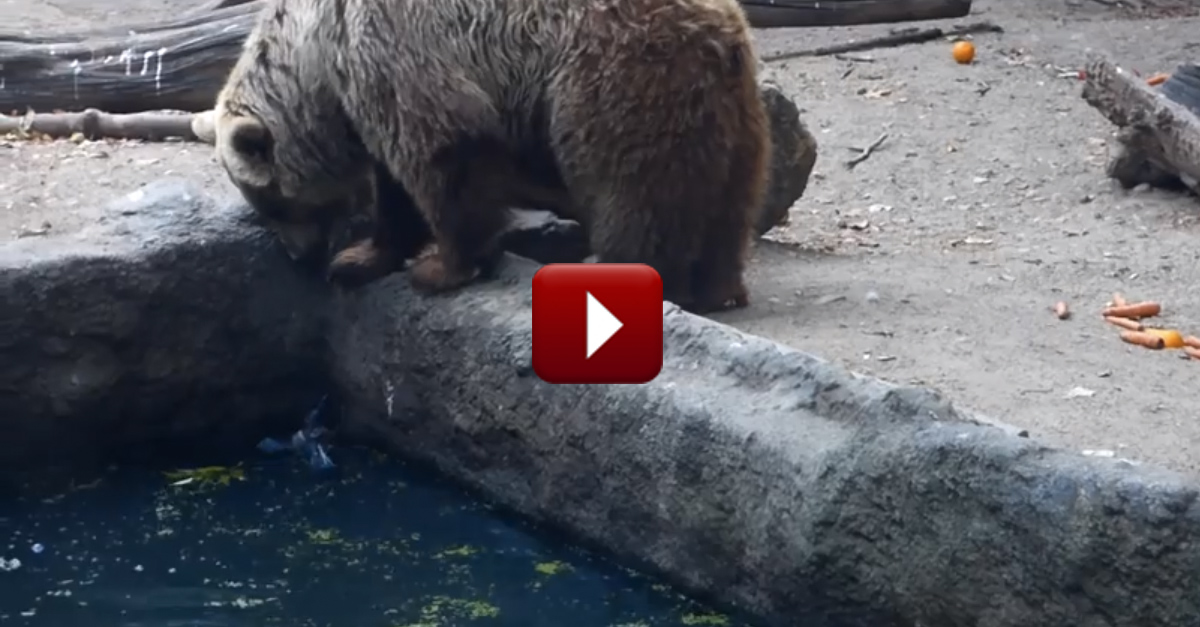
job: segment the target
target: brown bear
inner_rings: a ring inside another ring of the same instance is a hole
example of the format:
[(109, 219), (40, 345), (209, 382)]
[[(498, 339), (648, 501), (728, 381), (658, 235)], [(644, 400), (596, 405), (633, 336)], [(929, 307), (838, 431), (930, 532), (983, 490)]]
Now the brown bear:
[(737, 0), (269, 0), (216, 103), (215, 127), (218, 158), (252, 206), (274, 223), (294, 256), (315, 244), (320, 227), (364, 180), (375, 184), (377, 211), (374, 236), (339, 253), (329, 267), (330, 280), (348, 286), (360, 285), (398, 269), (432, 239), (437, 251), (416, 261), (410, 272), (413, 285), (430, 293), (456, 288), (487, 271), (500, 254), (498, 241), (513, 204), (549, 205), (582, 223), (599, 262), (647, 263), (661, 273), (665, 298), (698, 313), (748, 303), (742, 275), (754, 212), (764, 196), (770, 150), (769, 123), (758, 90), (750, 29)]

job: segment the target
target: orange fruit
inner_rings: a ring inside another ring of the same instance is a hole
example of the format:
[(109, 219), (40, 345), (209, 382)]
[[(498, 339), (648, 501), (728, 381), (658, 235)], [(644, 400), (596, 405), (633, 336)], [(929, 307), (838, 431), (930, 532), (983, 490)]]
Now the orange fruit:
[(1145, 332), (1154, 335), (1163, 339), (1165, 348), (1181, 348), (1185, 344), (1182, 336), (1180, 332), (1176, 330), (1166, 329), (1146, 329)]
[(972, 62), (975, 56), (975, 47), (971, 42), (963, 40), (955, 43), (952, 48), (952, 53), (954, 60), (960, 64), (968, 64)]

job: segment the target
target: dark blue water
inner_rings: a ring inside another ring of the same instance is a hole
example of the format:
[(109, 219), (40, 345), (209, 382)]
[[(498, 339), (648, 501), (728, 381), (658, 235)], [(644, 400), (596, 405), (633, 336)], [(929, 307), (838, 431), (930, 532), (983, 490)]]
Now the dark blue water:
[(417, 627), (652, 627), (737, 624), (647, 577), (613, 565), (585, 551), (539, 536), (536, 529), (500, 515), (449, 485), (377, 454), (353, 449), (336, 450), (337, 472), (323, 478), (294, 457), (259, 460), (197, 473), (170, 474), (143, 469), (114, 469), (97, 480), (48, 498), (28, 496), (0, 502), (0, 556), (9, 570), (0, 570), (0, 621), (3, 625), (126, 627), (240, 626)]

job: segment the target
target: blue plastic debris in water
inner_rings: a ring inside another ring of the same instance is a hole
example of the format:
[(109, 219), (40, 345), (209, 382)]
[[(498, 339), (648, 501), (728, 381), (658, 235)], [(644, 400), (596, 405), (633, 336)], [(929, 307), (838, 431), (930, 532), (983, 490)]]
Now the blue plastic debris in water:
[(314, 409), (306, 416), (303, 427), (292, 435), (289, 441), (285, 442), (271, 438), (264, 438), (258, 445), (258, 449), (265, 453), (272, 454), (286, 451), (290, 451), (303, 456), (314, 469), (319, 471), (333, 468), (334, 466), (319, 439), (328, 431), (319, 423), (324, 411), (328, 396), (322, 397)]

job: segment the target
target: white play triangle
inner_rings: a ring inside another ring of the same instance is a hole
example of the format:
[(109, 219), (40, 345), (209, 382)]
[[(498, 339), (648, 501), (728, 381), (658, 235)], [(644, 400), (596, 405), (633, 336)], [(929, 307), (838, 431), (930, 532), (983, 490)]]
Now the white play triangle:
[(586, 292), (586, 338), (587, 349), (586, 358), (589, 358), (623, 327), (623, 323), (619, 320), (590, 293)]

